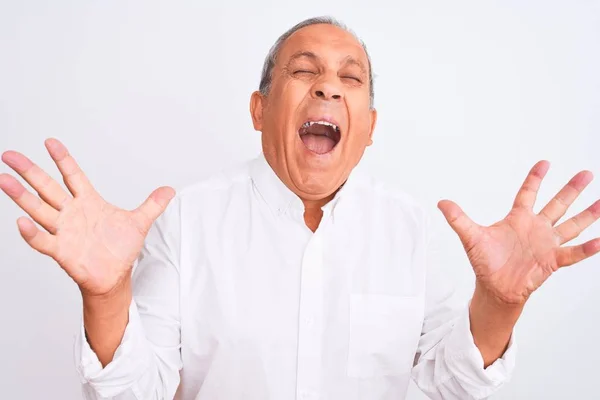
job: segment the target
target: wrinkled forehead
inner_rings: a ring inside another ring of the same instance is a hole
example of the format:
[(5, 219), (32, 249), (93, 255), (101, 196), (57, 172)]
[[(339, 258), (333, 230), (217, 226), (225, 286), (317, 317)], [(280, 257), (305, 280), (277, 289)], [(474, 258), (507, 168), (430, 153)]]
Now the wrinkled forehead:
[(283, 44), (278, 54), (276, 64), (281, 67), (286, 65), (296, 55), (302, 53), (312, 53), (325, 62), (333, 64), (342, 62), (351, 58), (356, 60), (363, 66), (365, 70), (368, 70), (368, 60), (364, 49), (360, 42), (355, 38), (353, 34), (337, 26), (326, 24), (317, 24), (302, 28), (292, 34)]

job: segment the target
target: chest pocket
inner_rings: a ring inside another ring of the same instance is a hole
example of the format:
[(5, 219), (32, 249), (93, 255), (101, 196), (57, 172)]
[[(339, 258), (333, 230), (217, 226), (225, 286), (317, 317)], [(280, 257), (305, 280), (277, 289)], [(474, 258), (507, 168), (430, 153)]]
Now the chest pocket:
[(388, 295), (352, 294), (350, 298), (349, 333), (349, 347), (347, 371), (349, 377), (364, 378), (409, 373), (412, 367), (420, 336), (423, 318), (423, 307), (421, 297), (392, 296)]

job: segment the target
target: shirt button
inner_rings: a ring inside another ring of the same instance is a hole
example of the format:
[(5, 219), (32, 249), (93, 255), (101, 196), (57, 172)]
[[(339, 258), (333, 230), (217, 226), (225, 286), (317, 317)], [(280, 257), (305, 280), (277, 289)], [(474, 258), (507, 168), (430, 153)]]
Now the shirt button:
[(310, 317), (305, 317), (304, 320), (305, 325), (309, 327), (311, 327), (313, 325), (314, 321), (314, 319)]

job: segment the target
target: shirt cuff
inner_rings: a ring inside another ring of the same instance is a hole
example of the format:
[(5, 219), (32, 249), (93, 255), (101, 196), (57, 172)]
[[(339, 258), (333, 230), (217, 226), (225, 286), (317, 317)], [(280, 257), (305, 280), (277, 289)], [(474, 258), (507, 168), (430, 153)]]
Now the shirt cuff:
[(448, 367), (452, 374), (460, 382), (461, 386), (475, 398), (486, 398), (498, 390), (503, 384), (509, 380), (514, 369), (517, 348), (514, 329), (511, 335), (507, 348), (503, 355), (485, 369), (484, 361), (480, 351), (476, 346), (470, 329), (469, 304), (459, 317), (446, 342), (445, 355)]
[(117, 348), (111, 362), (103, 368), (96, 354), (90, 346), (86, 338), (84, 325), (82, 321), (80, 329), (75, 338), (74, 347), (75, 364), (82, 384), (88, 384), (102, 397), (111, 398), (130, 388), (134, 389), (133, 385), (145, 371), (144, 367), (148, 366), (148, 346), (141, 327), (141, 322), (135, 301), (132, 299), (129, 309), (129, 320), (120, 344)]

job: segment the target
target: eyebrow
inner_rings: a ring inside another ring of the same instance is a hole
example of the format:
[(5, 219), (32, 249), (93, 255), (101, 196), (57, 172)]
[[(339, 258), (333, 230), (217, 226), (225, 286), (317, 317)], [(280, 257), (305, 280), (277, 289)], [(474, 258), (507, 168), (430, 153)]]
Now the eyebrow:
[(354, 65), (358, 66), (363, 74), (367, 74), (367, 70), (363, 63), (355, 58), (351, 56), (347, 56), (342, 62), (343, 66), (350, 65)]
[(293, 54), (288, 61), (288, 64), (293, 61), (299, 58), (306, 57), (314, 60), (318, 60), (319, 58), (315, 53), (308, 51), (300, 51)]

